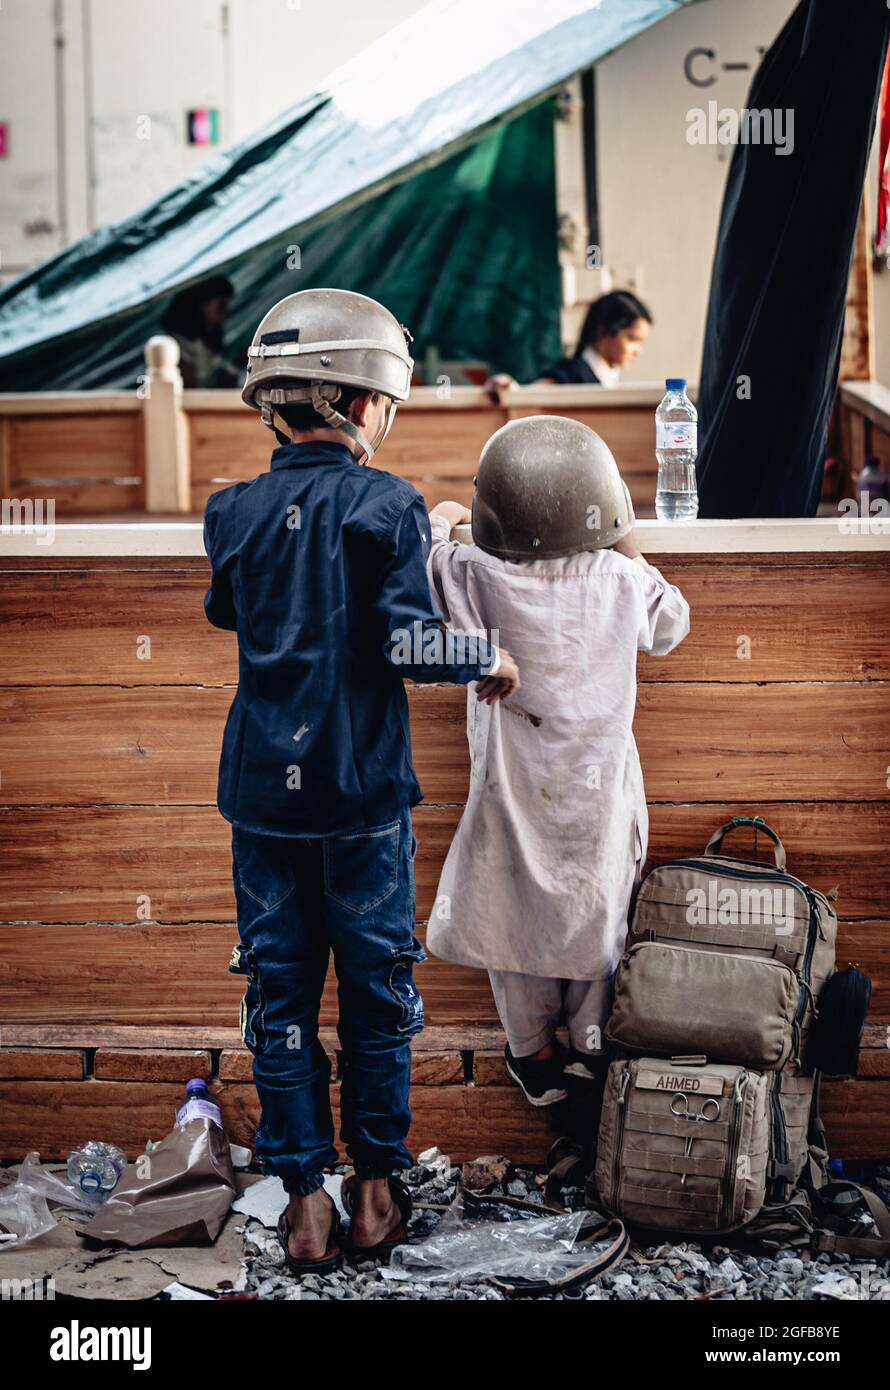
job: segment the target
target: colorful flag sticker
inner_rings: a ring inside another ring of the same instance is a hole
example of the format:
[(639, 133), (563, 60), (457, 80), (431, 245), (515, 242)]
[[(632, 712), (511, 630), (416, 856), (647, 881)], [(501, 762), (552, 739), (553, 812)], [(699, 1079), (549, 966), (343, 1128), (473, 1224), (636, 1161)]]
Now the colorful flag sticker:
[(189, 144), (196, 145), (210, 145), (217, 144), (219, 139), (219, 113), (217, 108), (194, 108), (187, 113), (187, 139)]

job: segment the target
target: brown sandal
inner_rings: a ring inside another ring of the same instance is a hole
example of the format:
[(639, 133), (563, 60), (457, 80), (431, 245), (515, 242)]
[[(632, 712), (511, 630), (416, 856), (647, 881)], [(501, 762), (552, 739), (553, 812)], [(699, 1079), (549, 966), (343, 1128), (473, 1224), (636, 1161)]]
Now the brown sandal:
[(332, 1216), (327, 1248), (323, 1256), (315, 1258), (299, 1258), (292, 1255), (287, 1246), (291, 1227), (287, 1217), (287, 1208), (282, 1211), (277, 1228), (278, 1239), (284, 1251), (286, 1265), (289, 1272), (297, 1277), (312, 1273), (321, 1274), (333, 1271), (341, 1263), (342, 1245), (340, 1219), (336, 1204), (332, 1202)]
[[(348, 1253), (355, 1259), (387, 1259), (392, 1249), (405, 1242), (408, 1236), (408, 1226), (413, 1210), (413, 1202), (410, 1191), (396, 1176), (390, 1176), (387, 1181), (392, 1198), (400, 1213), (401, 1219), (397, 1227), (383, 1240), (372, 1246), (362, 1246), (355, 1243), (351, 1236), (351, 1228), (346, 1234), (344, 1243)], [(341, 1190), (341, 1199), (343, 1207), (352, 1221), (354, 1211), (354, 1183), (358, 1180), (353, 1172), (344, 1178)]]

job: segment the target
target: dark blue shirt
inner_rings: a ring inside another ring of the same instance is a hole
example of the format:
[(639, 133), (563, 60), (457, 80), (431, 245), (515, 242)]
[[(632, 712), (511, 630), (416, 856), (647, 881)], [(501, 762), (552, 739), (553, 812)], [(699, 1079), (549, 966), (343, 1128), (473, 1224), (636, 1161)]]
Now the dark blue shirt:
[(307, 443), (274, 449), (269, 472), (211, 495), (205, 510), (204, 541), (213, 575), (204, 606), (211, 624), (238, 632), (239, 684), (224, 731), (217, 800), (222, 816), (246, 830), (285, 836), (317, 836), (392, 820), (404, 806), (420, 802), (422, 794), (412, 766), (407, 701), (403, 681), (467, 683), (481, 677), (494, 661), (494, 650), (484, 639), (456, 654), (443, 642), (442, 619), (430, 596), (426, 570), (431, 528), (422, 496), (405, 480), (356, 462), (349, 449), (337, 443)]
[(570, 357), (561, 358), (558, 362), (541, 373), (542, 377), (552, 378), (556, 382), (560, 384), (600, 384), (599, 379), (585, 358), (581, 354)]

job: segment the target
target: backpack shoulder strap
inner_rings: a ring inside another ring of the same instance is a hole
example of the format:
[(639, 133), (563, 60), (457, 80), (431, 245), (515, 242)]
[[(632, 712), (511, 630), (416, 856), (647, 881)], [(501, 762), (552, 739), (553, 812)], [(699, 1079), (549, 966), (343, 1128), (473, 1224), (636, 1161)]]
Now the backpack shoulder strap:
[(594, 1245), (611, 1237), (611, 1242), (607, 1248), (585, 1264), (556, 1279), (528, 1279), (518, 1278), (509, 1280), (492, 1277), (490, 1282), (510, 1295), (526, 1296), (556, 1292), (581, 1287), (604, 1274), (620, 1263), (629, 1249), (630, 1238), (622, 1222), (616, 1218), (606, 1221), (601, 1221), (584, 1228), (575, 1248), (582, 1244)]
[[(860, 1184), (845, 1180), (828, 1183), (812, 1195), (819, 1222), (812, 1235), (812, 1248), (818, 1252), (829, 1251), (867, 1258), (884, 1259), (890, 1257), (890, 1209), (876, 1192)], [(862, 1221), (852, 1221), (848, 1213), (851, 1198), (857, 1196), (861, 1199), (874, 1223), (873, 1227), (863, 1227)]]

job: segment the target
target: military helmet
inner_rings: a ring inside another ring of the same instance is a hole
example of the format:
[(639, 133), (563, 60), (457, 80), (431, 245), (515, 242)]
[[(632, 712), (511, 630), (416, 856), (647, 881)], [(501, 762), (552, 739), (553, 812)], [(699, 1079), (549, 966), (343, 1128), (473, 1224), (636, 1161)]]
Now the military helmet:
[[(248, 352), (247, 378), (241, 394), (245, 402), (262, 413), (263, 422), (273, 429), (274, 406), (296, 401), (311, 405), (332, 427), (343, 429), (357, 440), (366, 457), (371, 458), (390, 428), (396, 403), (407, 399), (414, 364), (409, 352), (410, 334), (386, 308), (371, 298), (347, 290), (325, 288), (301, 290), (277, 302), (260, 321)], [(385, 426), (376, 440), (370, 443), (353, 423), (334, 408), (344, 386), (362, 388), (385, 395), (391, 402)]]
[(509, 560), (550, 558), (611, 546), (628, 534), (635, 521), (630, 495), (609, 447), (590, 427), (563, 416), (539, 415), (512, 420), (495, 432), (483, 448), (477, 472), (472, 511), (472, 541), (487, 553)]

